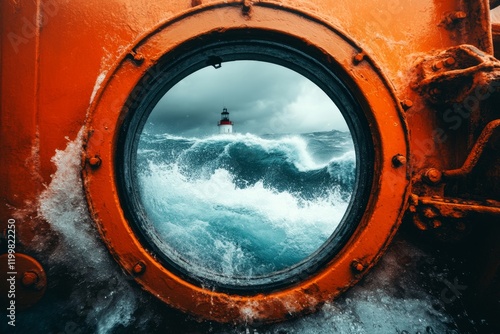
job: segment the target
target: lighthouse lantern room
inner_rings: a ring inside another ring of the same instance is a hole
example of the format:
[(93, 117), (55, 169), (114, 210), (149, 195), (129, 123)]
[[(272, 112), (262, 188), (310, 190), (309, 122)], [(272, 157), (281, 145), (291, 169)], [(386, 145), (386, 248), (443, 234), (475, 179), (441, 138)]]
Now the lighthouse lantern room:
[(223, 112), (221, 114), (221, 119), (218, 123), (219, 131), (220, 134), (223, 134), (232, 133), (233, 122), (229, 120), (229, 113), (227, 110), (227, 108), (223, 108)]

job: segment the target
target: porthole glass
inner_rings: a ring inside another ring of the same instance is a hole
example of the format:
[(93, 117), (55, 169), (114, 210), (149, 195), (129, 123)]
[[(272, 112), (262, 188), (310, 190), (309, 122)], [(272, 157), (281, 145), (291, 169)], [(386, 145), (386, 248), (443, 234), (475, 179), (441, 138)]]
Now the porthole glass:
[[(175, 67), (170, 64), (140, 85), (129, 107), (131, 111), (124, 123), (118, 159), (121, 163), (122, 196), (129, 219), (149, 250), (171, 270), (193, 283), (218, 289), (251, 293), (288, 285), (305, 277), (327, 262), (340, 250), (356, 227), (367, 193), (371, 160), (369, 152), (370, 146), (363, 136), (363, 124), (356, 102), (336, 77), (326, 84), (323, 76), (305, 75), (296, 70), (301, 66), (290, 66), (276, 58), (237, 55), (234, 60), (213, 62), (213, 57), (202, 63), (199, 56), (187, 57), (188, 62)], [(302, 57), (309, 74), (318, 65)]]

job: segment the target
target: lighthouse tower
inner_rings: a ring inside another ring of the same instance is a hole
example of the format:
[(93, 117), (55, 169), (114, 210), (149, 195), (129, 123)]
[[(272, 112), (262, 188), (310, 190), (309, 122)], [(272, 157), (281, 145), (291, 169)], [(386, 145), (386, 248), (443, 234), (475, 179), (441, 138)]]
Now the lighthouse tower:
[(219, 131), (220, 134), (223, 134), (232, 133), (233, 122), (230, 121), (229, 117), (229, 113), (227, 110), (227, 108), (223, 108), (223, 112), (221, 114), (221, 119), (218, 123)]

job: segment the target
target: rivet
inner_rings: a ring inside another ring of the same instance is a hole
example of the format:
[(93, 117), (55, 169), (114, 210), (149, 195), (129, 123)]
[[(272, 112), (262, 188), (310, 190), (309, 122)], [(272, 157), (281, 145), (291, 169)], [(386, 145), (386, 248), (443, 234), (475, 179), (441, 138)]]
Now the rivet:
[(440, 220), (434, 219), (432, 222), (432, 226), (435, 230), (436, 229), (442, 226), (442, 222)]
[(442, 93), (442, 91), (438, 88), (432, 88), (429, 92), (430, 95), (435, 97), (436, 96)]
[(141, 63), (144, 61), (144, 57), (143, 55), (139, 53), (135, 53), (135, 55), (133, 57), (136, 62)]
[(250, 15), (253, 3), (251, 0), (244, 0), (242, 9), (243, 15), (248, 16)]
[(133, 51), (132, 50), (129, 54), (129, 55), (134, 63), (134, 64), (138, 66), (142, 64), (144, 62), (145, 58), (143, 54)]
[(421, 230), (419, 231), (424, 231), (428, 229), (427, 225), (425, 224), (417, 218), (415, 217), (413, 221), (413, 222), (417, 229)]
[(406, 99), (400, 102), (402, 107), (405, 111), (409, 109), (413, 106), (413, 101), (409, 100), (410, 99)]
[(400, 154), (396, 154), (392, 159), (392, 163), (393, 167), (398, 168), (406, 164), (407, 160), (406, 157)]
[(365, 54), (362, 52), (357, 54), (356, 54), (353, 59), (353, 63), (356, 65), (362, 62), (365, 58)]
[(24, 286), (28, 288), (35, 286), (39, 281), (39, 277), (37, 273), (33, 271), (28, 271), (24, 273), (21, 280), (23, 285)]
[(442, 178), (442, 172), (438, 170), (435, 168), (429, 168), (424, 172), (423, 177), (424, 181), (432, 185), (435, 185), (441, 182)]
[(133, 269), (133, 273), (136, 275), (140, 275), (144, 273), (146, 269), (146, 266), (144, 262), (140, 261), (134, 265)]
[(450, 19), (454, 21), (459, 20), (465, 19), (467, 17), (467, 13), (463, 11), (454, 11), (456, 12), (452, 12), (449, 16)]
[(91, 167), (93, 168), (97, 168), (101, 166), (102, 162), (101, 158), (97, 155), (94, 156), (89, 158), (88, 157), (88, 162)]
[(438, 61), (432, 65), (432, 69), (435, 71), (439, 71), (439, 70), (443, 69), (444, 65), (442, 60)]
[(450, 13), (444, 18), (443, 22), (449, 29), (451, 28), (460, 21), (466, 18), (467, 17), (467, 13), (463, 11), (455, 11)]
[(449, 66), (447, 67), (454, 65), (456, 61), (455, 58), (451, 57), (448, 57), (444, 62), (445, 66)]
[(351, 267), (354, 271), (359, 273), (363, 271), (365, 268), (365, 267), (362, 263), (357, 260), (353, 260), (351, 263)]
[(432, 208), (428, 207), (426, 207), (423, 211), (424, 218), (425, 217), (430, 219), (431, 218), (435, 218), (437, 215)]

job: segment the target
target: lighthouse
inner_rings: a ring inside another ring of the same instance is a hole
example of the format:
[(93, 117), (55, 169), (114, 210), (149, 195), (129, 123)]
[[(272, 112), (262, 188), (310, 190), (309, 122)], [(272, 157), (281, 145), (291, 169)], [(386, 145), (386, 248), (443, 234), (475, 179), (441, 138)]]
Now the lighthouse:
[(223, 108), (223, 112), (221, 114), (221, 119), (218, 123), (219, 130), (219, 134), (223, 134), (232, 133), (233, 122), (229, 120), (229, 113), (227, 110), (227, 108)]

